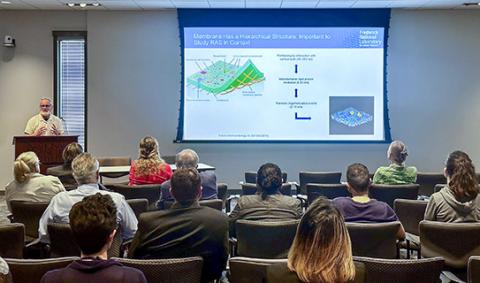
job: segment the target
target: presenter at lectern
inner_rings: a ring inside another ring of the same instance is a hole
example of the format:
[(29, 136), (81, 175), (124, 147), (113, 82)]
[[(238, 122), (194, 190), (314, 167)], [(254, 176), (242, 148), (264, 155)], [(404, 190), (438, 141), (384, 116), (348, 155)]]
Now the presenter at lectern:
[(63, 124), (61, 119), (52, 114), (53, 105), (51, 99), (47, 98), (42, 98), (40, 101), (40, 113), (36, 115), (29, 119), (26, 126), (25, 130), (25, 134), (35, 136), (61, 135), (63, 135), (64, 131)]

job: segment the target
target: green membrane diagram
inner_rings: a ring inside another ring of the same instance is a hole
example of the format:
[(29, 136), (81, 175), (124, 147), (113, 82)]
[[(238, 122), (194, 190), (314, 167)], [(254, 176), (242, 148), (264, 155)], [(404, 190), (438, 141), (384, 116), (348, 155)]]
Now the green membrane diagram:
[(243, 65), (239, 64), (240, 59), (236, 59), (235, 63), (222, 61), (217, 61), (203, 68), (196, 64), (201, 69), (199, 72), (195, 73), (187, 78), (187, 84), (214, 95), (222, 95), (236, 90), (265, 80), (265, 76), (254, 64), (249, 58)]

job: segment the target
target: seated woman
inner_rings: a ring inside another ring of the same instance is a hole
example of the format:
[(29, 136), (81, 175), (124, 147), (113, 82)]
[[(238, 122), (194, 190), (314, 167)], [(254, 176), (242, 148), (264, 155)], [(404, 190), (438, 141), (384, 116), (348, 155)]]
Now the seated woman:
[(83, 149), (81, 145), (75, 142), (74, 142), (67, 145), (64, 149), (62, 155), (64, 161), (63, 165), (52, 167), (47, 169), (47, 174), (50, 175), (59, 177), (59, 178), (66, 189), (69, 190), (76, 188), (77, 184), (74, 178), (73, 179), (71, 164), (74, 158), (80, 154), (83, 153)]
[(160, 158), (158, 142), (154, 137), (146, 136), (140, 140), (139, 149), (139, 159), (132, 162), (129, 177), (129, 185), (156, 184), (161, 184), (166, 181), (171, 179), (172, 175), (172, 171), (170, 166)]
[(412, 166), (405, 166), (405, 161), (408, 154), (407, 147), (403, 142), (396, 140), (391, 143), (387, 151), (387, 157), (391, 163), (388, 167), (382, 167), (378, 168), (374, 175), (373, 179), (373, 183), (378, 184), (388, 184), (392, 185), (399, 184), (408, 184), (415, 183), (417, 176), (417, 171), (416, 167)]
[(260, 191), (255, 195), (248, 195), (240, 197), (236, 206), (229, 216), (229, 224), (230, 236), (235, 236), (235, 222), (240, 219), (248, 220), (271, 221), (277, 221), (297, 219), (301, 217), (302, 212), (301, 201), (290, 196), (284, 196), (279, 191), (282, 185), (282, 173), (280, 168), (276, 165), (272, 163), (268, 163), (261, 166), (257, 173), (257, 186)]
[(334, 282), (338, 283), (353, 282), (364, 282), (364, 271), (362, 265), (353, 262), (351, 243), (348, 231), (346, 227), (341, 213), (333, 206), (329, 200), (322, 198), (318, 198), (310, 205), (299, 223), (296, 234), (288, 255), (288, 263), (275, 264), (267, 267), (267, 282), (284, 283), (295, 283), (299, 282), (312, 283), (327, 283)]
[(37, 202), (49, 202), (53, 196), (60, 192), (65, 191), (64, 187), (58, 178), (53, 176), (45, 176), (39, 173), (40, 171), (40, 162), (37, 156), (34, 152), (29, 151), (23, 153), (18, 156), (14, 163), (14, 181), (11, 182), (6, 186), (5, 197), (9, 211), (10, 209), (10, 201), (15, 200)]
[(459, 151), (454, 151), (448, 157), (446, 161), (444, 172), (447, 179), (447, 185), (438, 192), (432, 195), (427, 206), (425, 214), (425, 220), (439, 221), (444, 222), (476, 222), (480, 221), (480, 200), (478, 184), (474, 166), (471, 159), (465, 152)]

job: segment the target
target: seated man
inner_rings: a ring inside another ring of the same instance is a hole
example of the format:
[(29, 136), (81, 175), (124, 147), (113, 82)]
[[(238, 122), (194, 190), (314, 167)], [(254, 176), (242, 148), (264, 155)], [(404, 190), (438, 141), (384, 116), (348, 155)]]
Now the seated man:
[[(397, 221), (398, 219), (392, 208), (386, 203), (369, 198), (368, 194), (371, 183), (369, 176), (369, 172), (366, 166), (360, 163), (356, 163), (349, 166), (347, 170), (347, 186), (348, 190), (352, 195), (352, 197), (339, 197), (334, 199), (333, 203), (340, 211), (343, 215), (346, 222), (388, 222)], [(401, 226), (398, 232), (397, 237), (401, 239), (405, 238), (405, 232), (403, 226)]]
[(70, 211), (69, 218), (74, 239), (81, 251), (81, 259), (75, 261), (66, 267), (47, 272), (42, 278), (41, 283), (53, 283), (68, 282), (73, 283), (88, 282), (92, 283), (97, 282), (104, 282), (147, 283), (146, 279), (144, 275), (140, 270), (133, 268), (124, 266), (120, 263), (111, 259), (107, 259), (107, 251), (112, 244), (117, 227), (117, 222), (116, 218), (117, 212), (115, 205), (110, 196), (97, 193), (94, 195), (85, 197), (84, 199), (74, 205)]
[(219, 278), (226, 265), (228, 257), (227, 217), (221, 212), (208, 207), (199, 207), (198, 200), (201, 195), (201, 179), (196, 169), (179, 168), (175, 171), (171, 180), (171, 193), (175, 201), (171, 209), (144, 213), (140, 215), (138, 230), (131, 244), (129, 251), (129, 257), (139, 259), (176, 258), (195, 256), (202, 256), (204, 260), (202, 275), (202, 282), (208, 282)]
[[(209, 170), (207, 171), (203, 171), (199, 173), (201, 179), (202, 193), (201, 198), (202, 200), (209, 199), (217, 199), (217, 191), (216, 176), (214, 170)], [(190, 149), (184, 149), (176, 155), (176, 159), (175, 163), (177, 168), (197, 168), (198, 166), (199, 158), (196, 152)], [(170, 193), (171, 181), (169, 180), (164, 182), (161, 186), (161, 195), (160, 200), (158, 203), (159, 208), (163, 208), (161, 203), (164, 201), (174, 201)]]
[(121, 229), (122, 238), (125, 240), (132, 239), (137, 229), (138, 221), (132, 209), (126, 201), (124, 196), (120, 194), (99, 189), (99, 163), (90, 153), (82, 153), (73, 160), (72, 165), (73, 176), (79, 185), (77, 189), (60, 193), (53, 197), (49, 205), (43, 214), (39, 222), (39, 233), (40, 241), (48, 243), (49, 241), (47, 230), (47, 225), (52, 222), (57, 223), (69, 223), (69, 213), (72, 206), (83, 199), (84, 197), (100, 193), (104, 195), (110, 195), (117, 208), (117, 222)]

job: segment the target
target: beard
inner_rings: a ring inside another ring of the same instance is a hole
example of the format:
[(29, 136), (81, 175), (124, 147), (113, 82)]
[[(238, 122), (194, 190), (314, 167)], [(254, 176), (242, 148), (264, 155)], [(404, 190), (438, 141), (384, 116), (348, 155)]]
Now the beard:
[(43, 118), (43, 119), (48, 120), (51, 114), (51, 112), (49, 111), (40, 111), (40, 113)]

